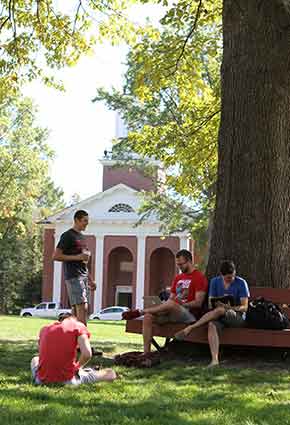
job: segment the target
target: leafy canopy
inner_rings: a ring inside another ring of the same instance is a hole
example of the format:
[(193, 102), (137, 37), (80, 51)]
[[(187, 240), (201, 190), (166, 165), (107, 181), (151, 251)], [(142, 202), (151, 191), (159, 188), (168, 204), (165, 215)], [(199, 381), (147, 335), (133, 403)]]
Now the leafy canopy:
[[(213, 207), (214, 202), (217, 160), (217, 135), (220, 117), (220, 86), (219, 69), (221, 61), (221, 1), (180, 1), (170, 7), (164, 0), (164, 16), (157, 27), (148, 24), (143, 33), (131, 39), (124, 85), (122, 91), (99, 89), (93, 101), (105, 101), (110, 108), (119, 112), (128, 126), (128, 138), (121, 143), (124, 149), (138, 153), (143, 157), (153, 157), (163, 162), (166, 173), (167, 193), (147, 194), (141, 212), (145, 216), (156, 210), (164, 224), (164, 232), (169, 233), (186, 228), (194, 232), (202, 226), (205, 230), (208, 217)], [(176, 209), (168, 208), (172, 203), (176, 205)]]

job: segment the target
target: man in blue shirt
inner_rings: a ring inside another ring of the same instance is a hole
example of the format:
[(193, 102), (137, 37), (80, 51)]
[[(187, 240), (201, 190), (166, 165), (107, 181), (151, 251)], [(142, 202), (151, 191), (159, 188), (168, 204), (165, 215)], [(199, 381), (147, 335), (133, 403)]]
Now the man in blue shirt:
[[(175, 335), (176, 339), (183, 340), (189, 335), (192, 330), (208, 323), (208, 339), (212, 357), (212, 360), (209, 366), (217, 366), (219, 363), (219, 337), (224, 327), (243, 327), (245, 323), (246, 313), (248, 306), (248, 300), (250, 295), (247, 283), (245, 280), (237, 276), (235, 266), (232, 261), (225, 261), (221, 263), (220, 272), (220, 276), (215, 277), (210, 281), (209, 292), (209, 307), (211, 310), (203, 316), (196, 322)], [(232, 298), (232, 305), (217, 300), (226, 296)]]

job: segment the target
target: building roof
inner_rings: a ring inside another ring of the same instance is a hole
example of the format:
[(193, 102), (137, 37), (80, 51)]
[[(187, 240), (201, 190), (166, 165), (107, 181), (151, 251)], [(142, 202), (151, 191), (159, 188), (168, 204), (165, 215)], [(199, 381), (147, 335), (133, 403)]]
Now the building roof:
[(135, 221), (139, 220), (137, 212), (141, 202), (140, 192), (124, 184), (121, 183), (102, 192), (98, 193), (75, 204), (65, 208), (39, 222), (41, 224), (50, 224), (62, 221), (72, 221), (74, 213), (78, 210), (83, 209), (89, 212), (91, 220), (110, 219), (116, 218), (121, 215), (123, 219), (126, 218)]

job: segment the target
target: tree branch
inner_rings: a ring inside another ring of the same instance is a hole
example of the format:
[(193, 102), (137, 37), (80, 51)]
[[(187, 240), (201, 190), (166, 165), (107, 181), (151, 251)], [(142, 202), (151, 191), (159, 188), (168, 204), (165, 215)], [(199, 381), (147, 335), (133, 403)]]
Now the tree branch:
[(5, 19), (4, 20), (0, 26), (0, 33), (1, 31), (4, 27), (8, 21), (11, 21), (12, 11), (12, 0), (9, 0), (8, 11), (8, 17)]
[(183, 56), (188, 42), (196, 29), (202, 6), (202, 1), (204, 0), (199, 0), (199, 2), (196, 13), (195, 18), (193, 25), (185, 39), (180, 53), (174, 66), (174, 71), (168, 75), (166, 76), (168, 77), (175, 74), (179, 66), (179, 64)]
[(83, 8), (82, 4), (82, 0), (79, 0), (79, 3), (77, 8), (75, 17), (74, 21), (72, 34), (74, 34), (76, 29), (77, 22), (79, 14), (81, 8)]
[(40, 4), (41, 0), (37, 0), (37, 6), (36, 13), (37, 19), (39, 23), (40, 24), (41, 24), (40, 13)]
[(206, 124), (216, 115), (220, 113), (221, 110), (219, 109), (208, 116), (204, 118), (200, 125), (193, 131), (194, 132), (190, 134), (191, 136), (195, 134)]
[(15, 0), (12, 0), (12, 7), (11, 20), (13, 27), (13, 37), (15, 41), (17, 37), (17, 27), (15, 17)]

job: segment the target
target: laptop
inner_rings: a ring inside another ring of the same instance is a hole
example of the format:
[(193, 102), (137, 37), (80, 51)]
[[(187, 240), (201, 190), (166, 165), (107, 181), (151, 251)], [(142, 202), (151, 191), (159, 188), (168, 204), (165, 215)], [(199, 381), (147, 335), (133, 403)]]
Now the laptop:
[(143, 297), (144, 303), (144, 308), (148, 308), (154, 306), (162, 304), (162, 303), (159, 297), (157, 296), (145, 296)]

